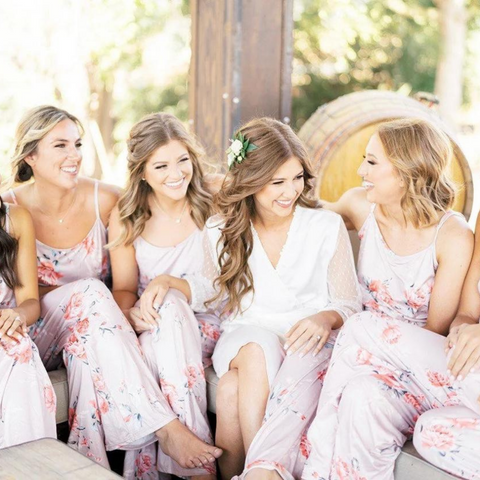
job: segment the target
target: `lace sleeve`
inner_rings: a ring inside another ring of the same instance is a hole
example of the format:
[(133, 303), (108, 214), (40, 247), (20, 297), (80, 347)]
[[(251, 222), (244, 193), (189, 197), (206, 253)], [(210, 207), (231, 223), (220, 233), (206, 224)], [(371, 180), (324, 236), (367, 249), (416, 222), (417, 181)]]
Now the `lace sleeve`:
[(203, 266), (201, 271), (192, 274), (188, 274), (183, 277), (189, 284), (191, 292), (191, 308), (196, 312), (205, 312), (212, 309), (214, 306), (207, 308), (205, 302), (214, 297), (217, 293), (214, 287), (214, 282), (219, 272), (217, 258), (213, 245), (206, 227), (203, 233)]
[(342, 220), (340, 225), (335, 252), (329, 264), (328, 271), (328, 284), (329, 302), (327, 306), (324, 310), (333, 310), (340, 314), (344, 322), (352, 315), (361, 311), (362, 307), (361, 296), (356, 274), (352, 250), (348, 233)]

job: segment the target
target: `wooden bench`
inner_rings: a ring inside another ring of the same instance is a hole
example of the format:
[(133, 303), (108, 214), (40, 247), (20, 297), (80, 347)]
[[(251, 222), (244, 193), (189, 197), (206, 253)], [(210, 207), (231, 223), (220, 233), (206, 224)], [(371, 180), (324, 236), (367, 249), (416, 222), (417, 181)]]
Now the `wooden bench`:
[(97, 480), (117, 480), (121, 477), (99, 465), (83, 455), (68, 447), (65, 443), (49, 438), (45, 438), (4, 449), (0, 449), (0, 479), (7, 480), (82, 480), (90, 478)]

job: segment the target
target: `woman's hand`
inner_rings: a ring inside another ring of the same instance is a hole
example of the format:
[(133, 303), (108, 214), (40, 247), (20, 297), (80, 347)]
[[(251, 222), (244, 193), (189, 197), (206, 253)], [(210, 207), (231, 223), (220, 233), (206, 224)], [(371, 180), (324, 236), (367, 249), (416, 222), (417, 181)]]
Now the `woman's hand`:
[(143, 320), (153, 325), (157, 325), (157, 320), (159, 317), (159, 310), (170, 287), (169, 279), (168, 275), (160, 275), (151, 281), (141, 296), (140, 301), (140, 308)]
[(28, 328), (27, 326), (25, 314), (14, 309), (7, 309), (9, 308), (0, 310), (0, 338), (6, 336), (16, 340), (19, 342), (23, 339), (22, 338), (27, 336)]
[(331, 332), (333, 323), (335, 322), (331, 315), (332, 312), (321, 312), (317, 314), (298, 321), (286, 334), (287, 339), (283, 348), (287, 351), (287, 355), (291, 355), (301, 348), (300, 358), (307, 354), (310, 350), (314, 349), (313, 354), (315, 356), (319, 353), (327, 341)]
[(140, 307), (133, 307), (125, 312), (126, 316), (135, 332), (138, 334), (151, 330), (158, 325), (156, 321), (150, 322), (144, 320), (141, 311)]
[(453, 350), (447, 367), (453, 377), (461, 380), (467, 376), (468, 374), (480, 369), (480, 324), (467, 324), (465, 323), (452, 328), (446, 340), (446, 351)]

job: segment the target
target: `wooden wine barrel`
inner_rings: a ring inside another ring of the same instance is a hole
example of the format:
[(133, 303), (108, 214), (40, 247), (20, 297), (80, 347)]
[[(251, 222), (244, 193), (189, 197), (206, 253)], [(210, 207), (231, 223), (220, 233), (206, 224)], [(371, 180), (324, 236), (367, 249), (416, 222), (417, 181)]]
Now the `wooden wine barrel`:
[(454, 206), (455, 210), (462, 212), (468, 220), (470, 215), (473, 201), (473, 185), (471, 171), (466, 158), (459, 146), (453, 132), (436, 113), (417, 100), (393, 92), (373, 91), (363, 91), (343, 96), (319, 108), (303, 126), (299, 133), (311, 157), (317, 177), (316, 194), (327, 201), (336, 201), (347, 189), (361, 185), (361, 178), (356, 174), (369, 139), (380, 123), (398, 118), (415, 117), (430, 121), (442, 129), (452, 140), (455, 158), (451, 166), (451, 174), (459, 189), (458, 195)]

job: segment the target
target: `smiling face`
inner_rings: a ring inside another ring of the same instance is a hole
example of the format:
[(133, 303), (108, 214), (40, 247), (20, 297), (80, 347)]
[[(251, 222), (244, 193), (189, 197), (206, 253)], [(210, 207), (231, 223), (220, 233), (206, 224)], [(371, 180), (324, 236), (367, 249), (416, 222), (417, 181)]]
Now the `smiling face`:
[(304, 190), (304, 170), (302, 165), (296, 157), (291, 157), (276, 170), (271, 180), (259, 191), (254, 196), (256, 212), (260, 217), (264, 217), (271, 218), (275, 216), (280, 217), (286, 217), (291, 214), (298, 198)]
[(77, 125), (72, 120), (66, 119), (57, 124), (53, 129), (42, 138), (39, 142), (35, 152), (24, 159), (32, 168), (36, 180), (44, 180), (63, 188), (69, 189), (74, 188), (77, 184), (82, 158), (82, 153), (81, 149), (82, 143)]
[(180, 142), (176, 140), (172, 140), (165, 145), (156, 149), (145, 164), (144, 176), (146, 181), (150, 186), (158, 197), (177, 201), (181, 200), (186, 196), (187, 190), (193, 174), (193, 165), (187, 148)]
[(364, 159), (357, 172), (363, 179), (362, 186), (367, 190), (367, 200), (372, 203), (381, 204), (399, 204), (405, 192), (405, 186), (394, 166), (387, 157), (382, 144), (378, 135), (374, 134), (367, 145)]

